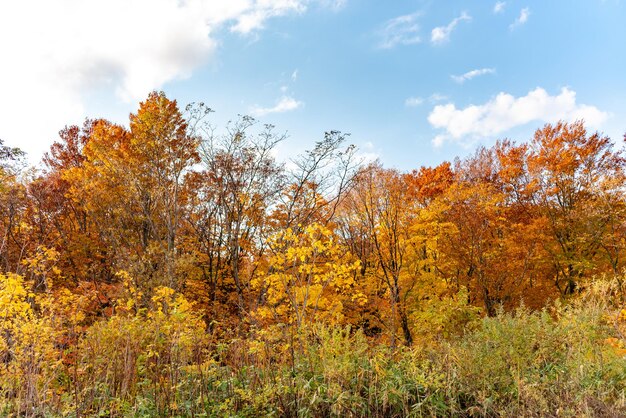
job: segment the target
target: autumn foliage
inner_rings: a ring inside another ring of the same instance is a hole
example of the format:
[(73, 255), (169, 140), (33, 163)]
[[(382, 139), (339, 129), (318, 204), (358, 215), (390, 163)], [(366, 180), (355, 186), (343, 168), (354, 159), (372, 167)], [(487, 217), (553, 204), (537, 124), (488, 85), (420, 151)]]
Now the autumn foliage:
[(587, 131), (583, 122), (546, 124), (527, 142), (501, 141), (466, 158), (404, 172), (360, 161), (358, 152), (341, 132), (330, 131), (309, 150), (285, 164), (275, 158), (284, 136), (246, 116), (220, 130), (210, 124), (211, 110), (200, 103), (181, 108), (162, 93), (153, 92), (123, 126), (99, 119), (64, 128), (37, 170), (23, 168), (21, 151), (0, 145), (0, 412), (28, 416), (265, 415), (302, 416), (514, 415), (623, 413), (626, 317), (622, 281), (626, 252), (626, 159), (607, 136)]

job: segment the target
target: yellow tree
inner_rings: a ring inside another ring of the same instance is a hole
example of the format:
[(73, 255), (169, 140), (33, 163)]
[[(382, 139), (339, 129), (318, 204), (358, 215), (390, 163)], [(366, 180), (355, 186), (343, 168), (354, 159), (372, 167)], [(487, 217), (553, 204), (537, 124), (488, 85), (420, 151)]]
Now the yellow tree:
[(364, 304), (365, 296), (358, 288), (354, 278), (360, 262), (339, 245), (337, 238), (331, 230), (319, 224), (311, 224), (298, 232), (289, 228), (272, 237), (269, 244), (272, 253), (268, 261), (269, 268), (267, 272), (256, 277), (253, 281), (253, 285), (260, 295), (261, 300), (256, 315), (259, 320), (292, 325), (298, 329), (317, 320), (333, 324), (342, 323), (345, 314), (343, 306), (347, 303)]

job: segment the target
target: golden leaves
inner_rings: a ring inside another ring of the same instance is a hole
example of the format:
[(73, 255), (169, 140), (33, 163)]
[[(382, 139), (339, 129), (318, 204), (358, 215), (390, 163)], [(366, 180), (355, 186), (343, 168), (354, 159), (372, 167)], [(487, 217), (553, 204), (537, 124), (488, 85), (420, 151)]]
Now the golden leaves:
[(338, 244), (333, 232), (325, 226), (315, 223), (302, 228), (299, 233), (290, 228), (273, 236), (270, 240), (272, 254), (269, 260), (269, 271), (254, 278), (251, 284), (256, 288), (265, 292), (267, 300), (266, 305), (258, 308), (256, 313), (263, 319), (275, 318), (281, 322), (292, 323), (300, 326), (309, 321), (322, 320), (335, 323), (343, 319), (343, 298), (363, 304), (366, 296), (355, 289), (354, 273), (359, 268), (360, 262), (354, 259)]

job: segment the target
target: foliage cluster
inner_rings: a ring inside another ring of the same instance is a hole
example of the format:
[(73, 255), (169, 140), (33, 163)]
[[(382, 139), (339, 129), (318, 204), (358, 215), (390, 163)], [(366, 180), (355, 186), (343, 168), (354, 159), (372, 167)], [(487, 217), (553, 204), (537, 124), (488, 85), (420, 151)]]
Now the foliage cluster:
[(275, 159), (283, 136), (270, 125), (259, 127), (254, 119), (244, 116), (219, 131), (209, 123), (211, 110), (200, 102), (182, 110), (162, 93), (153, 92), (131, 116), (127, 127), (99, 119), (64, 128), (46, 156), (43, 169), (24, 168), (21, 151), (0, 145), (0, 414), (30, 416), (410, 416), (573, 416), (624, 415), (624, 356), (626, 352), (626, 314), (622, 282), (626, 249), (626, 160), (608, 137), (586, 131), (583, 122), (546, 124), (525, 144), (501, 141), (464, 159), (403, 173), (361, 160), (345, 134), (331, 130), (309, 150), (285, 164)]
[[(305, 326), (289, 338), (273, 338), (259, 331), (247, 338), (226, 342), (215, 340), (185, 297), (164, 286), (156, 290), (149, 308), (136, 308), (136, 290), (129, 285), (116, 304), (117, 312), (84, 328), (80, 316), (59, 323), (59, 311), (46, 308), (51, 295), (32, 297), (20, 276), (0, 276), (0, 308), (3, 314), (0, 354), (4, 362), (0, 370), (1, 410), (4, 415), (45, 416), (366, 416), (376, 417), (433, 416), (618, 416), (625, 414), (626, 361), (622, 331), (626, 326), (622, 285), (616, 280), (599, 280), (569, 304), (556, 303), (535, 313), (524, 306), (510, 313), (499, 311), (495, 317), (477, 317), (463, 324), (458, 334), (426, 346), (392, 348), (384, 344), (373, 344), (362, 330), (319, 323)], [(68, 294), (55, 296), (55, 304), (76, 304)], [(70, 322), (84, 330), (69, 337)], [(454, 308), (471, 311), (471, 307), (460, 303)]]

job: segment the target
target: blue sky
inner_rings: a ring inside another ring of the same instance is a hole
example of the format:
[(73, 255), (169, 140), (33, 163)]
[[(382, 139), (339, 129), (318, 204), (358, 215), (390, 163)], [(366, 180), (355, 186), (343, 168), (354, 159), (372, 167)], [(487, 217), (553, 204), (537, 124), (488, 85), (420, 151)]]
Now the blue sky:
[(136, 0), (25, 0), (0, 4), (0, 43), (6, 59), (0, 69), (0, 91), (6, 92), (0, 108), (0, 138), (38, 157), (54, 140), (56, 132), (66, 124), (79, 123), (86, 117), (106, 117), (122, 124), (151, 89), (162, 89), (183, 106), (190, 101), (203, 101), (216, 111), (211, 117), (218, 127), (239, 114), (250, 114), (290, 135), (282, 145), (281, 155), (292, 155), (310, 146), (330, 129), (351, 133), (351, 139), (368, 157), (378, 157), (387, 166), (408, 170), (469, 154), (480, 144), (490, 145), (500, 138), (527, 140), (535, 129), (554, 120), (585, 118), (592, 129), (601, 130), (620, 143), (626, 128), (626, 5), (620, 0), (506, 1), (246, 0), (216, 1)]

